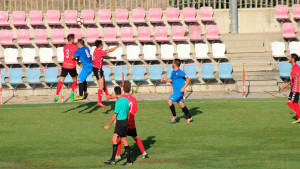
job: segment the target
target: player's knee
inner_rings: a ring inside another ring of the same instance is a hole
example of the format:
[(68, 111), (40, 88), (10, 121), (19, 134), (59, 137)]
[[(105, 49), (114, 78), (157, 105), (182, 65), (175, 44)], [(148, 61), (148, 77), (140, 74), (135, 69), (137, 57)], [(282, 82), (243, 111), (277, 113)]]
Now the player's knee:
[(184, 108), (185, 106), (183, 102), (180, 102), (179, 105), (180, 108)]
[(170, 107), (173, 103), (170, 99), (167, 101), (167, 102)]

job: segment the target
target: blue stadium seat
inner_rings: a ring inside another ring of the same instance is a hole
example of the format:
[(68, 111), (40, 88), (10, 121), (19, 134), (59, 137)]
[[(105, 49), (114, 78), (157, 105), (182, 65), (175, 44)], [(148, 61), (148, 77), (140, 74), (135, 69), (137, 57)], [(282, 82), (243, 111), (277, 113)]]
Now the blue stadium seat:
[(230, 64), (219, 64), (219, 75), (220, 79), (226, 80), (227, 79), (233, 79), (232, 72), (233, 68), (232, 70), (232, 65)]
[(3, 68), (1, 71), (1, 81), (2, 85), (6, 85), (5, 80), (5, 70)]
[(10, 69), (9, 72), (9, 80), (11, 85), (21, 85), (25, 83), (22, 81), (23, 76), (23, 72), (22, 69)]
[(285, 78), (289, 78), (290, 76), (290, 74), (292, 66), (290, 63), (284, 62), (286, 63), (279, 63), (279, 73), (280, 77)]
[(45, 81), (47, 83), (58, 83), (57, 76), (58, 78), (58, 69), (56, 68), (47, 68), (49, 69), (44, 69)]
[(212, 65), (202, 65), (201, 67), (202, 79), (205, 80), (215, 80), (216, 78), (214, 75), (214, 65), (210, 64)]
[(145, 66), (133, 66), (131, 67), (132, 71), (131, 69), (132, 73), (132, 80), (135, 81), (146, 81), (145, 76)]
[(167, 78), (170, 78), (171, 76), (171, 74), (173, 70), (172, 65), (168, 65), (167, 68)]
[(69, 75), (71, 74), (68, 74), (65, 79), (64, 82), (65, 83), (73, 83), (73, 80), (71, 76)]
[(111, 78), (110, 80), (111, 71), (110, 67), (103, 67), (104, 75), (106, 83), (107, 82), (112, 82)]
[[(115, 78), (116, 82), (122, 82), (122, 66), (116, 66), (115, 68), (114, 66), (114, 70)], [(127, 75), (128, 73), (127, 67), (125, 65), (124, 67), (124, 80), (127, 81), (128, 81)]]
[(42, 84), (41, 80), (40, 79), (41, 73), (40, 69), (27, 69), (27, 82), (30, 84)]
[(197, 72), (197, 66), (195, 65), (184, 65), (184, 69), (187, 76), (192, 80), (198, 80), (198, 77), (196, 76)]
[(162, 78), (162, 74), (163, 70), (162, 66), (158, 65), (152, 65), (154, 66), (149, 66), (149, 70), (150, 78), (151, 81), (160, 81)]

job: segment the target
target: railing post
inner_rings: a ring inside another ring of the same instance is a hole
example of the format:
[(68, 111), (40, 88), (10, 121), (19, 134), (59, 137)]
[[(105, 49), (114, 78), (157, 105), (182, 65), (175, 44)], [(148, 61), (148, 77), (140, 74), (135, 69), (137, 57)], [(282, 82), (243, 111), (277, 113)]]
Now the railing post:
[(245, 65), (243, 62), (243, 98), (246, 98), (246, 93), (245, 80)]
[(231, 33), (238, 33), (238, 11), (237, 4), (237, 0), (230, 0), (231, 3), (230, 8), (231, 6), (230, 12), (231, 10)]

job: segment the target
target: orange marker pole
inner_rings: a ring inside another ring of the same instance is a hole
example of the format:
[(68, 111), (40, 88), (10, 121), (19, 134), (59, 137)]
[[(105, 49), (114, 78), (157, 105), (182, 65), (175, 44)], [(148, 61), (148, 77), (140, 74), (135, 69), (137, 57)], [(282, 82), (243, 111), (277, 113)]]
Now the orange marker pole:
[(245, 85), (245, 63), (243, 63), (243, 98), (247, 97), (246, 96)]
[(122, 87), (124, 87), (124, 66), (122, 66)]
[(0, 99), (0, 104), (3, 104), (2, 89), (2, 77), (1, 73), (2, 69), (0, 69), (0, 97), (1, 101)]
[(183, 65), (183, 72), (185, 72), (185, 65)]

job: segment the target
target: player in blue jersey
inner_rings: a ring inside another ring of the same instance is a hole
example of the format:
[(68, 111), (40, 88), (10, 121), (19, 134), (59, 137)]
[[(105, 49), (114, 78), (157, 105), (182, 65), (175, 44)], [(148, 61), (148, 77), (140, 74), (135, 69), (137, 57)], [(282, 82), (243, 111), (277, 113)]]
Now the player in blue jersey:
[(84, 40), (80, 39), (79, 39), (77, 44), (78, 48), (73, 56), (75, 59), (79, 59), (81, 61), (82, 65), (82, 69), (80, 73), (78, 78), (79, 88), (79, 97), (74, 99), (74, 101), (82, 100), (87, 98), (88, 95), (87, 90), (87, 84), (86, 80), (88, 76), (92, 73), (93, 69), (92, 56), (89, 49), (85, 44)]
[(179, 105), (179, 106), (185, 114), (187, 117), (187, 123), (189, 123), (193, 121), (193, 119), (187, 108), (184, 104), (184, 99), (183, 99), (185, 88), (189, 85), (190, 81), (190, 80), (183, 71), (179, 69), (181, 62), (179, 59), (175, 59), (172, 64), (173, 70), (170, 79), (162, 79), (161, 82), (167, 82), (172, 83), (173, 89), (173, 93), (169, 98), (167, 102), (173, 115), (170, 121), (169, 122), (171, 123), (176, 121), (178, 117), (177, 116), (175, 111), (175, 107), (173, 103), (173, 102), (177, 102)]

